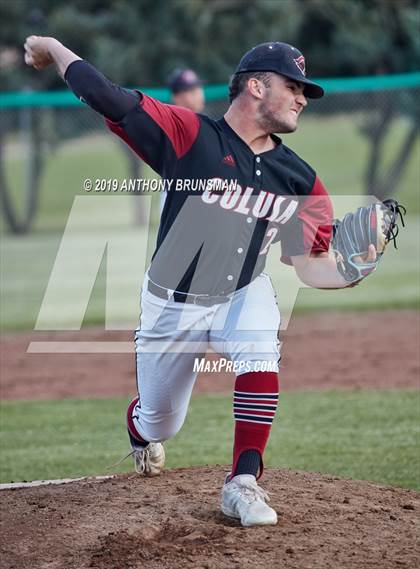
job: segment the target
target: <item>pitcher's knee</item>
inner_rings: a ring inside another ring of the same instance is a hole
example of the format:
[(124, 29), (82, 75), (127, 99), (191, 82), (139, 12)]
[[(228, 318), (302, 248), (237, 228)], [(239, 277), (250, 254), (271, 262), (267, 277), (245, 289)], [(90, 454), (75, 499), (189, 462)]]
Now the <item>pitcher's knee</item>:
[(149, 408), (140, 404), (138, 398), (134, 398), (127, 409), (127, 427), (132, 436), (148, 442), (161, 442), (170, 439), (178, 433), (184, 423), (185, 417), (185, 412), (183, 409), (177, 412), (163, 413)]
[(144, 433), (144, 438), (150, 442), (162, 442), (167, 440), (173, 437), (178, 433), (183, 424), (178, 421), (175, 422), (169, 418), (166, 417), (156, 422), (152, 422), (140, 419), (141, 423), (142, 432)]

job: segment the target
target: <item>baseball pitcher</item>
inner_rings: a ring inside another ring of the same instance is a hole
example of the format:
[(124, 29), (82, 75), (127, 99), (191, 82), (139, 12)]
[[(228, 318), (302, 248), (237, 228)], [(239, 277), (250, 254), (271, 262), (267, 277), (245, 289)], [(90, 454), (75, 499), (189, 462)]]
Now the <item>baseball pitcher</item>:
[(248, 51), (240, 61), (230, 81), (230, 106), (224, 117), (214, 120), (185, 108), (162, 103), (138, 91), (124, 90), (53, 38), (30, 36), (25, 42), (25, 63), (41, 70), (53, 63), (71, 90), (92, 109), (104, 116), (108, 128), (123, 140), (163, 178), (171, 182), (162, 213), (155, 251), (144, 281), (141, 296), (141, 322), (135, 334), (138, 396), (131, 402), (127, 414), (127, 427), (137, 473), (148, 476), (161, 474), (166, 456), (162, 442), (174, 436), (183, 425), (196, 376), (194, 360), (205, 354), (208, 347), (232, 360), (236, 374), (233, 407), (235, 426), (232, 467), (222, 486), (221, 507), (223, 514), (240, 520), (244, 526), (277, 524), (277, 514), (268, 504), (268, 496), (257, 482), (263, 473), (263, 456), (278, 403), (279, 391), (278, 373), (279, 349), (277, 337), (280, 321), (275, 292), (264, 268), (269, 246), (279, 241), (282, 249), (281, 261), (293, 266), (302, 282), (314, 288), (344, 288), (358, 283), (375, 269), (387, 242), (394, 237), (400, 207), (396, 202), (380, 203), (347, 215), (342, 222), (333, 220), (331, 201), (315, 170), (285, 145), (277, 134), (294, 132), (309, 99), (323, 97), (323, 88), (306, 77), (304, 56), (293, 46), (279, 42), (266, 42)]

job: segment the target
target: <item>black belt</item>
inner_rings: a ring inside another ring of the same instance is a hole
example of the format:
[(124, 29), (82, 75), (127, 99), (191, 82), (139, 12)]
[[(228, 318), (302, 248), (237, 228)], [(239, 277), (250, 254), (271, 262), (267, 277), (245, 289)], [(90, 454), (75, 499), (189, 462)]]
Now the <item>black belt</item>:
[(173, 291), (157, 285), (149, 280), (147, 287), (149, 292), (158, 297), (167, 300), (171, 299), (176, 302), (187, 303), (205, 306), (212, 306), (230, 301), (229, 297), (220, 295), (216, 296), (204, 295), (198, 295)]

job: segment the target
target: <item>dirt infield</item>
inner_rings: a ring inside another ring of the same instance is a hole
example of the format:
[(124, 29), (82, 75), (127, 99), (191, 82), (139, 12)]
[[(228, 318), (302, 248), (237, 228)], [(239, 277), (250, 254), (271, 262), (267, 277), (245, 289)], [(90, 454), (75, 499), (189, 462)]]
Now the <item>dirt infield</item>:
[(111, 480), (96, 482), (88, 481), (58, 486), (1, 491), (2, 525), (1, 569), (88, 569), (117, 569), (138, 568), (159, 569), (199, 569), (260, 568), (307, 569), (416, 568), (420, 553), (418, 533), (420, 495), (412, 491), (386, 487), (324, 475), (286, 470), (267, 470), (263, 484), (271, 496), (271, 504), (279, 514), (279, 525), (262, 528), (242, 528), (238, 522), (224, 517), (219, 511), (219, 493), (225, 470), (221, 468), (200, 467), (192, 469), (174, 469), (157, 478), (146, 479), (133, 475), (123, 475)]
[[(371, 388), (406, 388), (419, 386), (420, 357), (419, 348), (420, 337), (419, 312), (407, 310), (382, 312), (352, 313), (329, 313), (294, 317), (287, 331), (282, 334), (283, 346), (280, 378), (282, 390), (356, 389)], [(71, 397), (107, 397), (132, 395), (135, 391), (134, 354), (32, 354), (26, 352), (29, 343), (35, 341), (73, 341), (132, 342), (132, 332), (107, 332), (97, 329), (87, 329), (76, 332), (35, 332), (3, 335), (1, 346), (1, 398), (6, 399), (47, 399)], [(231, 392), (234, 379), (232, 374), (208, 374), (200, 374), (194, 392)]]
[[(225, 518), (219, 511), (219, 491), (228, 467), (202, 467), (167, 471), (160, 478), (144, 479), (134, 475), (122, 475), (103, 481), (79, 481), (64, 485), (4, 490), (0, 491), (2, 544), (1, 550), (1, 569), (116, 569), (137, 568), (158, 569), (202, 569), (257, 568), (307, 569), (416, 568), (420, 554), (418, 535), (420, 494), (412, 491), (313, 473), (268, 469), (261, 484), (271, 494), (271, 503), (280, 516), (278, 526), (265, 528), (242, 528), (236, 521)], [(378, 313), (337, 313), (296, 317), (282, 339), (284, 343), (280, 377), (283, 390), (414, 388), (419, 386), (419, 314), (409, 310)], [(134, 354), (26, 354), (29, 341), (73, 341), (132, 342), (132, 333), (90, 329), (70, 333), (30, 333), (5, 335), (2, 340), (1, 375), (1, 394), (3, 399), (30, 399), (125, 396), (134, 393)], [(231, 392), (234, 375), (201, 374), (196, 385), (195, 392)]]

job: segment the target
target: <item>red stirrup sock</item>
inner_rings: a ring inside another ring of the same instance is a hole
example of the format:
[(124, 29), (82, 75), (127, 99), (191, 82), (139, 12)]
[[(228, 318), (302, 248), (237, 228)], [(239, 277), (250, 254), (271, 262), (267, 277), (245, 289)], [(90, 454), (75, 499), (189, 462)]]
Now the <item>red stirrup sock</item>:
[(130, 441), (132, 447), (146, 447), (149, 443), (143, 439), (136, 429), (135, 424), (133, 418), (136, 414), (136, 408), (139, 402), (139, 398), (135, 397), (128, 406), (126, 419), (127, 425), (127, 429)]
[[(232, 476), (239, 474), (253, 474), (258, 478), (262, 477), (264, 467), (262, 457), (269, 437), (271, 426), (277, 407), (279, 391), (279, 385), (278, 374), (273, 372), (250, 372), (237, 377), (235, 382), (234, 403), (235, 433), (233, 455)], [(255, 451), (259, 453), (259, 463), (257, 468), (257, 463)], [(251, 450), (255, 452), (246, 452)]]

